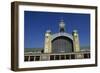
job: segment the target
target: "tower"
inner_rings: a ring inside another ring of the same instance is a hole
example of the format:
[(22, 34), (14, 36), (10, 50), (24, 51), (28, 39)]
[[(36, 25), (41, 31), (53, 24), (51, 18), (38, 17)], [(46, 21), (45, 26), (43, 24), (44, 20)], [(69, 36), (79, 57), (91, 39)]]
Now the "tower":
[(45, 34), (45, 42), (44, 49), (44, 53), (51, 53), (52, 52), (51, 41), (51, 31), (49, 29)]
[(80, 48), (79, 41), (79, 36), (77, 30), (74, 30), (73, 33), (73, 40), (74, 52), (80, 52)]
[(62, 18), (59, 24), (59, 28), (60, 32), (65, 32), (65, 24), (63, 19)]

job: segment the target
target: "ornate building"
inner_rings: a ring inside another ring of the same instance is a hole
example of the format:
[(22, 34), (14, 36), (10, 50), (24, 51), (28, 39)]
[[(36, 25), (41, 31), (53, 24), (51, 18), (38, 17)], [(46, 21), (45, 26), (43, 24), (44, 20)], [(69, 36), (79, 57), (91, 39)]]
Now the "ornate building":
[(47, 30), (47, 32), (45, 34), (44, 49), (43, 48), (42, 52), (38, 53), (39, 52), (35, 53), (37, 52), (30, 52), (32, 53), (26, 52), (24, 54), (24, 61), (40, 61), (55, 60), (64, 60), (79, 59), (85, 59), (90, 58), (90, 51), (81, 51), (80, 46), (79, 40), (79, 36), (77, 30), (73, 30), (72, 34), (70, 34), (66, 32), (64, 20), (61, 20), (59, 24), (59, 31), (58, 33), (52, 34), (53, 33), (49, 30)]
[(71, 33), (73, 34), (66, 33), (65, 30), (65, 25), (64, 20), (61, 20), (59, 24), (59, 32), (54, 34), (53, 35), (49, 29), (45, 34), (45, 42), (44, 49), (44, 53), (67, 53), (76, 52), (80, 52), (79, 38), (77, 30), (75, 30)]

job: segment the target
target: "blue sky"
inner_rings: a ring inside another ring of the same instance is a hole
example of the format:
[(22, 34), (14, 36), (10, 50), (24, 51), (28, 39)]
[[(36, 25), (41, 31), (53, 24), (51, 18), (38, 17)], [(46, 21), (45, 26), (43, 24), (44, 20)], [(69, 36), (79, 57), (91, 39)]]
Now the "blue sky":
[(29, 11), (25, 11), (24, 14), (24, 24), (25, 22), (24, 27), (24, 47), (27, 48), (42, 48), (44, 47), (44, 43), (45, 33), (48, 29), (50, 29), (52, 33), (56, 33), (59, 32), (59, 23), (62, 17), (65, 23), (66, 32), (72, 34), (72, 33), (74, 29), (78, 30), (80, 42), (80, 45), (84, 47), (85, 46), (89, 46), (90, 44), (90, 14), (86, 14), (72, 13), (60, 13), (56, 12), (58, 13), (54, 12), (43, 12)]

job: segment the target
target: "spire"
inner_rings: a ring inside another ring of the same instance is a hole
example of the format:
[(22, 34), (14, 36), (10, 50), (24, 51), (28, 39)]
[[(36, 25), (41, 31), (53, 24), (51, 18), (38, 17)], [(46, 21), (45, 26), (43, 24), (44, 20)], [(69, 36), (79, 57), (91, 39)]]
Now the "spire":
[(60, 32), (65, 32), (65, 24), (63, 19), (61, 19), (59, 24)]

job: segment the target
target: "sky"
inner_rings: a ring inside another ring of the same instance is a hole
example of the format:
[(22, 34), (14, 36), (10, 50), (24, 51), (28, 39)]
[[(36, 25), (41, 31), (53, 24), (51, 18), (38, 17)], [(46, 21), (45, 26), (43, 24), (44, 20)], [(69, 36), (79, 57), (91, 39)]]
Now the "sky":
[(59, 24), (61, 19), (63, 18), (65, 25), (65, 29), (66, 31), (64, 32), (71, 34), (72, 34), (73, 30), (77, 30), (78, 31), (80, 44), (81, 47), (90, 46), (90, 14), (70, 13), (66, 13), (50, 12), (44, 12), (28, 11), (24, 11), (24, 48), (43, 48), (44, 46), (45, 33), (47, 30), (51, 30), (52, 34), (60, 32), (59, 31)]

